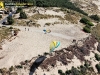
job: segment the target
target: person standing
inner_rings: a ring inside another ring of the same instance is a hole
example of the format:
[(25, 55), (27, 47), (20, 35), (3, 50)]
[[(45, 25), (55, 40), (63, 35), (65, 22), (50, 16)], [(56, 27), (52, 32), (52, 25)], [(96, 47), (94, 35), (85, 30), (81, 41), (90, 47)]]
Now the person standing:
[(26, 27), (25, 30), (26, 32)]

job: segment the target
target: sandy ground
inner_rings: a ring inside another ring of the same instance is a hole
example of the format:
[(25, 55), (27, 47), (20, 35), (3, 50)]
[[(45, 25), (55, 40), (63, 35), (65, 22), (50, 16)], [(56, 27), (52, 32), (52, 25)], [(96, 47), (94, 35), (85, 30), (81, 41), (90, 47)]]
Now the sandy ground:
[[(49, 52), (49, 48), (50, 42), (54, 40), (62, 42), (61, 43), (61, 45), (55, 50), (58, 50), (62, 48), (67, 47), (71, 44), (73, 39), (79, 40), (77, 39), (82, 39), (84, 35), (84, 38), (88, 36), (87, 34), (86, 34), (78, 28), (77, 27), (77, 26), (74, 27), (74, 25), (57, 25), (55, 26), (49, 26), (52, 28), (52, 32), (47, 34), (44, 34), (43, 29), (43, 27), (39, 28), (31, 27), (27, 27), (26, 28), (27, 30), (25, 31), (25, 27), (19, 26), (21, 27), (16, 26), (16, 28), (19, 28), (21, 30), (15, 39), (10, 42), (8, 41), (7, 40), (3, 46), (3, 50), (1, 51), (0, 52), (0, 57), (3, 57), (4, 55), (4, 58), (0, 60), (0, 68), (6, 67), (10, 67), (10, 66), (19, 64), (22, 60), (23, 61), (33, 58), (32, 57), (39, 55), (37, 54), (43, 54), (45, 52)], [(65, 28), (65, 31), (63, 28), (63, 31), (59, 32), (60, 28), (58, 27)], [(78, 62), (76, 58), (76, 63), (74, 59), (74, 64), (72, 64), (73, 66)], [(74, 28), (74, 30), (76, 29), (76, 31), (74, 31), (73, 35), (72, 33)], [(29, 28), (29, 32), (28, 29), (28, 28)], [(78, 35), (75, 35), (76, 34)], [(80, 36), (81, 35), (83, 36)]]
[(98, 1), (93, 1), (93, 3), (95, 3), (98, 7), (99, 11), (100, 9), (100, 0), (96, 0)]
[[(58, 22), (60, 21), (56, 18), (52, 18), (54, 19), (41, 19), (37, 21), (39, 22), (36, 22), (42, 26), (39, 28), (31, 27), (15, 26), (13, 27), (18, 28), (21, 30), (18, 34), (16, 38), (10, 42), (11, 41), (5, 41), (5, 44), (3, 46), (3, 50), (0, 51), (0, 57), (5, 57), (2, 59), (0, 59), (0, 68), (6, 67), (8, 68), (13, 65), (17, 65), (22, 61), (24, 61), (29, 59), (29, 60), (33, 57), (38, 56), (36, 55), (43, 54), (45, 52), (49, 52), (49, 47), (51, 42), (55, 40), (56, 41), (60, 41), (61, 45), (57, 48), (55, 49), (58, 50), (62, 48), (68, 47), (71, 43), (72, 45), (72, 40), (74, 39), (79, 40), (87, 37), (89, 34), (84, 33), (81, 29), (81, 26), (77, 24), (72, 24), (68, 23), (62, 24), (55, 24), (54, 26), (52, 25), (44, 27), (44, 24), (49, 22), (50, 23)], [(53, 69), (49, 72), (45, 72), (47, 75), (55, 74), (57, 75), (58, 71), (56, 70), (60, 69), (64, 69), (64, 71), (66, 70), (66, 66), (58, 66), (58, 68)], [(74, 63), (70, 63), (67, 67), (67, 69), (70, 69), (72, 65), (76, 67), (80, 65), (81, 63), (77, 59), (76, 57), (73, 59)], [(52, 30), (51, 31), (51, 33), (44, 34), (43, 29), (46, 29), (44, 28)], [(54, 11), (49, 10), (45, 12), (47, 13), (45, 14), (49, 13), (47, 14), (52, 14), (54, 15), (58, 13), (54, 13)], [(44, 72), (41, 72), (42, 70), (37, 70), (38, 74), (37, 75), (43, 75)], [(24, 75), (29, 75), (26, 73), (30, 73), (28, 72), (24, 72), (23, 70)], [(57, 14), (61, 16), (65, 14)], [(25, 30), (26, 27), (26, 32)], [(29, 32), (28, 30), (29, 28)], [(19, 75), (21, 75), (20, 73)]]

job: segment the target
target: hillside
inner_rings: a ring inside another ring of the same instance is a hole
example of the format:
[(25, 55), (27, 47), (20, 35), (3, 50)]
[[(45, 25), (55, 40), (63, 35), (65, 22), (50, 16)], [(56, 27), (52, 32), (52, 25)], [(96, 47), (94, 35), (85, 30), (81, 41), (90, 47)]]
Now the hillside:
[[(4, 42), (0, 44), (2, 46), (2, 50), (0, 50), (0, 75), (51, 75), (99, 75), (100, 73), (100, 62), (99, 64), (100, 58), (100, 34), (99, 30), (100, 26), (99, 25), (100, 19), (99, 14), (100, 10), (98, 8), (99, 5), (95, 5), (96, 1), (88, 0), (70, 0), (72, 1), (67, 0), (50, 0), (46, 3), (47, 0), (36, 0), (34, 1), (39, 1), (38, 6), (40, 7), (34, 6), (35, 7), (20, 8), (19, 7), (20, 11), (17, 10), (17, 13), (13, 15), (14, 22), (13, 25), (9, 25), (3, 26), (0, 28), (2, 32), (0, 35), (3, 35), (1, 40)], [(50, 43), (53, 41), (58, 41), (61, 43), (51, 54), (50, 51), (50, 47), (49, 49)], [(11, 36), (11, 30), (14, 30), (16, 27), (19, 31), (20, 30), (17, 35), (18, 36), (12, 36), (12, 37), (8, 39), (7, 37)], [(40, 60), (38, 60), (42, 55), (44, 61), (39, 63)], [(28, 17), (25, 18), (21, 17), (21, 13)], [(9, 31), (9, 35), (8, 35), (4, 38), (7, 33), (7, 29)], [(44, 32), (44, 28), (48, 31), (50, 30), (51, 32)], [(53, 1), (58, 1), (58, 2), (53, 5)], [(61, 4), (65, 4), (64, 6)], [(66, 4), (70, 3), (69, 4), (69, 5)], [(51, 1), (52, 1), (52, 5), (51, 2)]]

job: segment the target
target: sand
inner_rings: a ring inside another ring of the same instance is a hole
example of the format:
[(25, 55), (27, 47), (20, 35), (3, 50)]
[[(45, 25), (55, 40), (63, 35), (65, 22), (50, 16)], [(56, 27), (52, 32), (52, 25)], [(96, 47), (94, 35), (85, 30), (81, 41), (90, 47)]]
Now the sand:
[(98, 7), (99, 11), (100, 9), (100, 0), (96, 0), (98, 1), (93, 1), (93, 3), (95, 3)]
[[(52, 25), (44, 27), (44, 24), (50, 22), (50, 23), (57, 22), (61, 22), (56, 18), (52, 18), (54, 19), (41, 19), (37, 21), (39, 22), (36, 22), (42, 26), (40, 28), (19, 26), (14, 26), (12, 27), (19, 28), (21, 30), (18, 34), (14, 40), (10, 41), (7, 41), (7, 39), (3, 45), (3, 49), (4, 50), (0, 51), (0, 57), (5, 57), (2, 59), (0, 59), (0, 68), (6, 67), (7, 68), (8, 68), (13, 65), (14, 67), (14, 65), (18, 65), (21, 61), (29, 60), (33, 57), (40, 55), (38, 54), (43, 54), (45, 52), (49, 52), (49, 47), (51, 42), (55, 40), (58, 41), (60, 41), (61, 45), (57, 48), (55, 49), (57, 50), (67, 47), (71, 44), (72, 44), (73, 39), (79, 40), (85, 38), (89, 36), (89, 34), (84, 33), (81, 28), (79, 24), (73, 24), (69, 23), (61, 24), (55, 24), (54, 26)], [(56, 70), (61, 69), (62, 69), (66, 70), (65, 66), (58, 66), (58, 68), (53, 69), (49, 72), (45, 72), (47, 75), (51, 75), (51, 73), (53, 73), (57, 75), (58, 75), (58, 71)], [(70, 64), (66, 67), (69, 69), (72, 67), (70, 66), (75, 66), (75, 67), (81, 64), (77, 58), (74, 58), (73, 61), (75, 62)], [(44, 28), (52, 30), (51, 31), (51, 33), (44, 34), (43, 30)], [(50, 14), (54, 14), (55, 16), (54, 11), (48, 10), (46, 13)], [(38, 70), (37, 69), (38, 73), (42, 73), (38, 75), (43, 75), (44, 72), (42, 72), (41, 71), (42, 70)], [(27, 75), (29, 74), (26, 74), (30, 72), (25, 72), (25, 74), (23, 75)], [(80, 63), (77, 65), (75, 64)], [(62, 14), (59, 15), (62, 16)], [(25, 30), (26, 27), (26, 32)], [(28, 30), (29, 28), (29, 32)], [(19, 75), (21, 75), (20, 73)]]

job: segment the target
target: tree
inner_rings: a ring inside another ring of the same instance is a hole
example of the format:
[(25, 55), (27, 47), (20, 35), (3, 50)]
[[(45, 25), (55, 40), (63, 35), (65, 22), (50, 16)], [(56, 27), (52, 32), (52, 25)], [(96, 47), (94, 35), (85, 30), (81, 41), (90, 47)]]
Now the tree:
[(8, 16), (7, 19), (8, 24), (11, 25), (14, 23), (14, 18), (13, 20), (12, 16)]
[(20, 13), (20, 17), (18, 18), (23, 19), (27, 19), (27, 16), (25, 12), (21, 11)]

